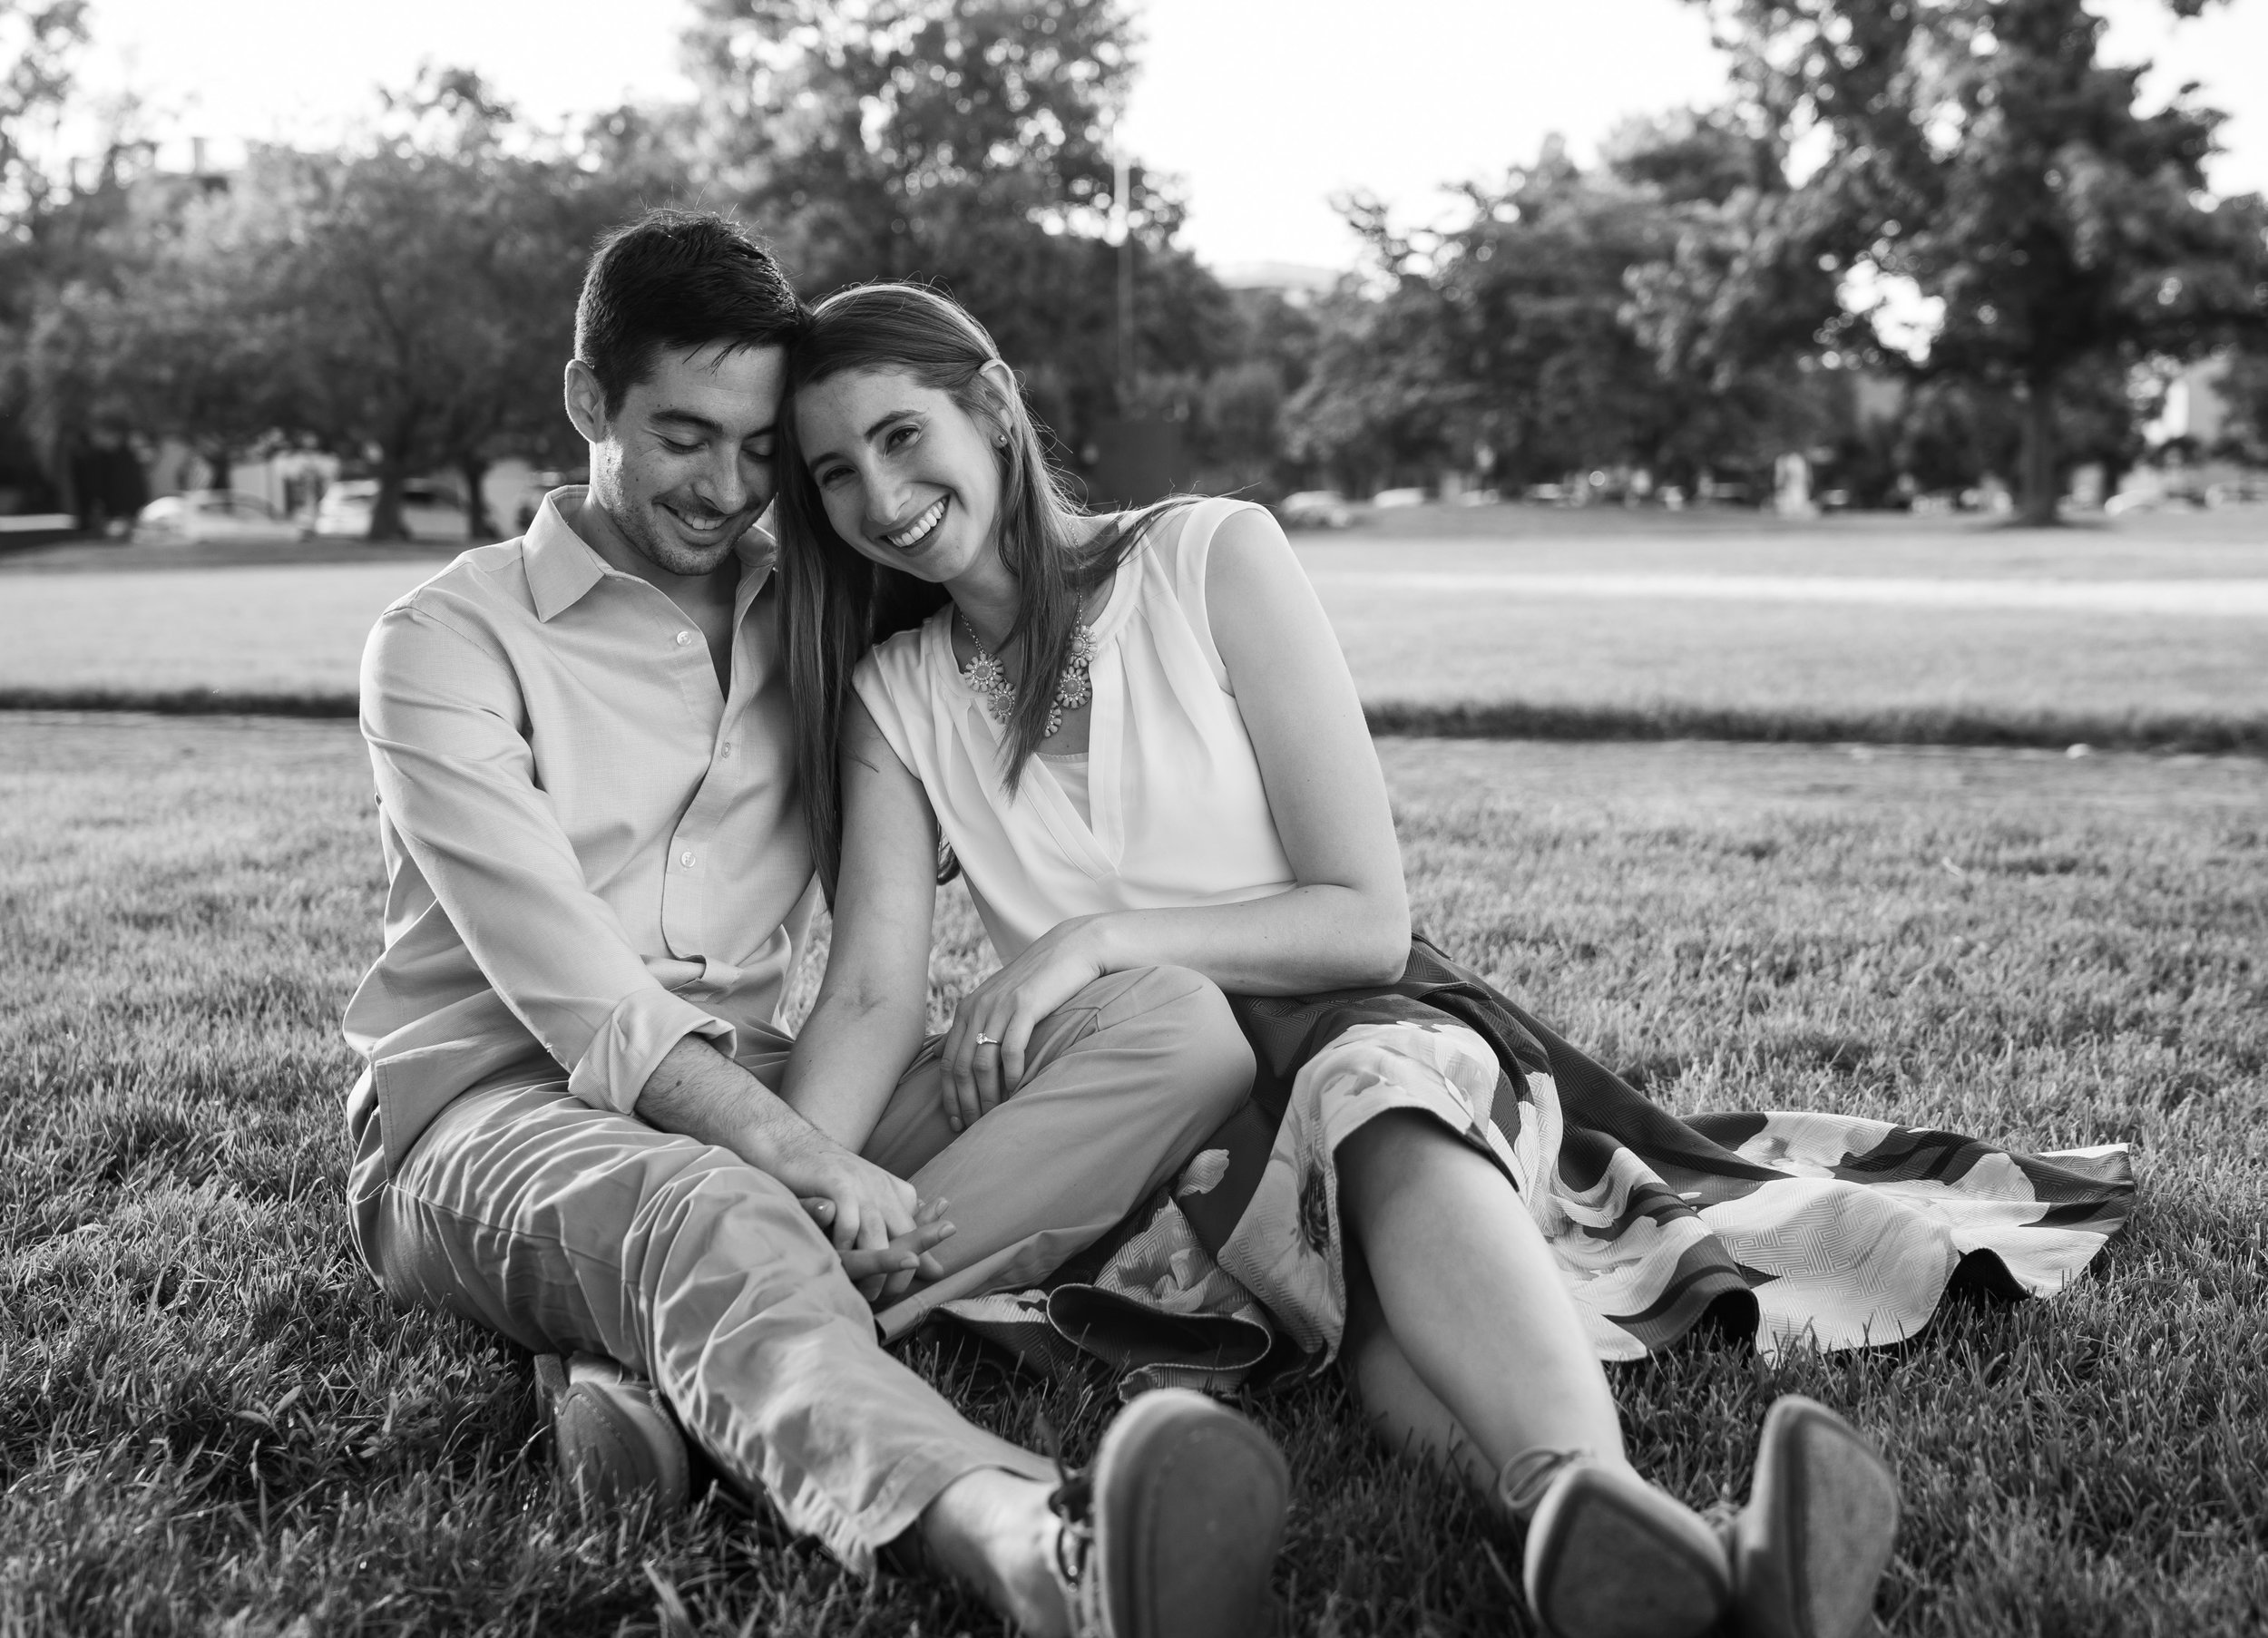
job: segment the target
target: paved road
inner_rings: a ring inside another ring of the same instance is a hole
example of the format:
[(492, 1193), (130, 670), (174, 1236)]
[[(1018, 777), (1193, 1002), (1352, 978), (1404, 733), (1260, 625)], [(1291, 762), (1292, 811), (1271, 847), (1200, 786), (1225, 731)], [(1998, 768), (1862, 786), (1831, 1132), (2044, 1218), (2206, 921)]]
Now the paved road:
[(2118, 614), (2268, 619), (2268, 579), (2156, 580), (1960, 579), (1675, 573), (1534, 573), (1513, 571), (1364, 570), (1318, 569), (1311, 576), (1321, 591), (1405, 591), (1436, 597), (1481, 594), (1524, 598), (1663, 600), (1740, 602), (1862, 604), (1946, 609), (2068, 610)]

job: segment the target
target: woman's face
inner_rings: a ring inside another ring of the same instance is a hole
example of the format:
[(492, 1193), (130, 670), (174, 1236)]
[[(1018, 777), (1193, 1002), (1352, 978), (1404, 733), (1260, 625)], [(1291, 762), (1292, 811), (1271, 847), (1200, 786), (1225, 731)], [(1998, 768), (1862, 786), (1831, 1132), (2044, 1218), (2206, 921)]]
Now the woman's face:
[(991, 428), (972, 416), (949, 395), (891, 370), (839, 374), (798, 390), (792, 407), (803, 455), (836, 532), (870, 560), (947, 585), (999, 561), (994, 539), (1001, 502), (1001, 473)]

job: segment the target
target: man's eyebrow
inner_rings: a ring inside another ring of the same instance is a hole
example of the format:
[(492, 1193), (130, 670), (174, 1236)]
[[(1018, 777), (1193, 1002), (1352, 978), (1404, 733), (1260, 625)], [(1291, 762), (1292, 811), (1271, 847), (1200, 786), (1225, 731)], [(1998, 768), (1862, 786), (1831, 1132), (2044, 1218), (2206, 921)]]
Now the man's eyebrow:
[[(724, 429), (719, 423), (687, 410), (676, 409), (663, 409), (653, 412), (649, 418), (650, 422), (683, 427), (709, 434), (720, 434)], [(768, 423), (746, 434), (742, 439), (775, 435), (777, 423)]]

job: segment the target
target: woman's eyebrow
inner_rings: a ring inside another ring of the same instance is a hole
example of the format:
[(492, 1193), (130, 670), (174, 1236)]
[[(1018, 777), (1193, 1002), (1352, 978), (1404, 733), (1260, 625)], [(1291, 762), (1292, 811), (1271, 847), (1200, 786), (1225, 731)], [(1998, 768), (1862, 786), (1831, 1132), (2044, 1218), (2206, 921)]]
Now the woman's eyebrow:
[(865, 428), (862, 435), (864, 440), (871, 440), (894, 422), (915, 416), (917, 412), (910, 407), (887, 411)]

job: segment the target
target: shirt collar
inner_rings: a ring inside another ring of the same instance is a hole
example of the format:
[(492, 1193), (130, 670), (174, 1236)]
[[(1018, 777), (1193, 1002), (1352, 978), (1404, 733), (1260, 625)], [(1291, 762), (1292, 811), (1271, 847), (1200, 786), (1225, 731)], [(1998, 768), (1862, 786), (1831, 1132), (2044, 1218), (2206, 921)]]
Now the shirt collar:
[[(538, 619), (547, 623), (583, 597), (602, 580), (616, 573), (580, 535), (572, 520), (585, 502), (589, 490), (584, 484), (552, 489), (544, 498), (524, 537), (524, 570)], [(735, 547), (742, 564), (740, 592), (735, 602), (741, 608), (760, 589), (765, 577), (774, 565), (776, 549), (771, 536), (759, 526), (752, 524)]]
[(588, 492), (585, 486), (576, 485), (552, 490), (544, 498), (524, 537), (523, 560), (525, 571), (537, 618), (546, 623), (577, 601), (607, 573), (605, 563), (578, 534), (568, 514), (579, 509)]

